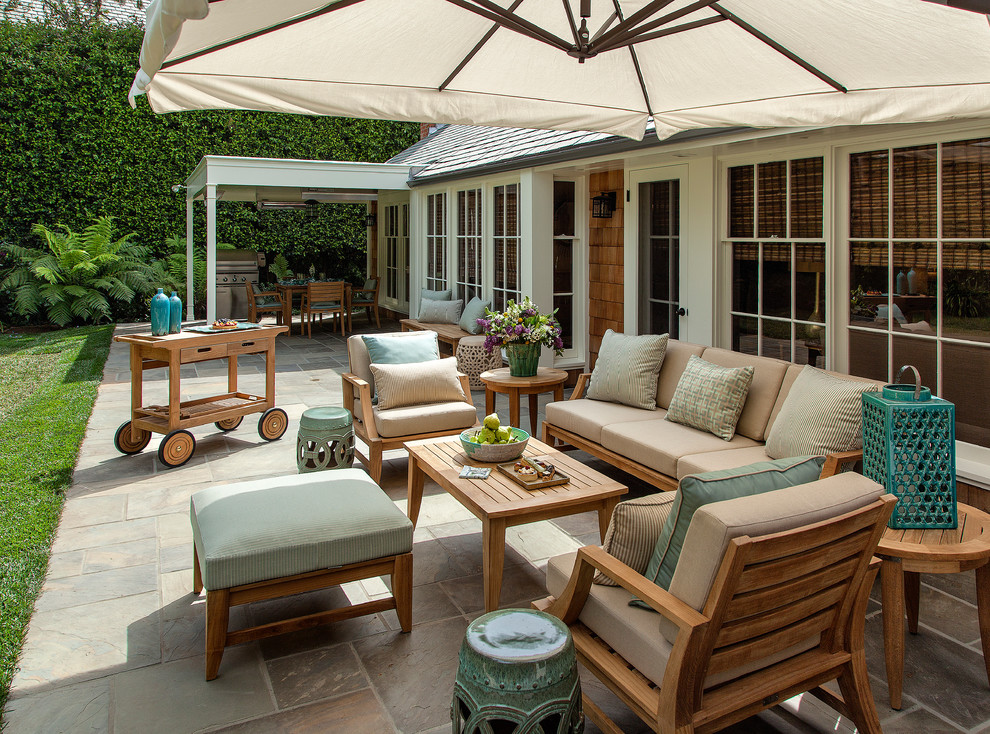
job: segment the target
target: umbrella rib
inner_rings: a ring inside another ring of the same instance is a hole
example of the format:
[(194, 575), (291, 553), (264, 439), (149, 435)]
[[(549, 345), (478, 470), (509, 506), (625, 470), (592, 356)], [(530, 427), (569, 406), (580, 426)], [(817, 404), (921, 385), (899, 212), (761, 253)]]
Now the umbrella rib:
[(621, 35), (624, 36), (628, 30), (641, 21), (647, 18), (671, 4), (674, 0), (653, 0), (646, 5), (627, 19), (620, 19), (620, 23), (616, 27), (602, 35), (598, 40), (599, 45), (604, 45), (614, 38)]
[(844, 93), (849, 92), (847, 88), (785, 47), (734, 14), (723, 8), (715, 1), (710, 7), (718, 13), (775, 50), (799, 66), (815, 76), (836, 90)]
[[(635, 49), (630, 46), (629, 50), (631, 58), (641, 89), (648, 114), (653, 115), (652, 105)], [(615, 9), (615, 13), (613, 17), (618, 17), (621, 24), (622, 20), (622, 11), (618, 0), (613, 0), (613, 5)]]
[(640, 35), (617, 42), (608, 50), (612, 50), (619, 48), (649, 41), (716, 23), (728, 21), (727, 18), (720, 16), (714, 16), (709, 18), (705, 18), (679, 25), (674, 27)]
[(507, 28), (565, 51), (571, 50), (571, 44), (545, 29), (526, 20), (503, 8), (490, 0), (446, 0), (450, 3), (500, 24)]
[(639, 42), (641, 34), (660, 27), (703, 8), (713, 5), (716, 0), (698, 0), (693, 3), (678, 10), (669, 13), (655, 20), (637, 27), (632, 27), (626, 23), (626, 29), (617, 35), (609, 35), (609, 39), (600, 39), (594, 50), (599, 53), (624, 45)]
[[(456, 76), (471, 60), (491, 38), (498, 29), (502, 27), (500, 23), (495, 22), (482, 38), (464, 58), (459, 62), (455, 68), (441, 84), (437, 90), (441, 92), (445, 90)], [(511, 12), (521, 4), (522, 0), (515, 0), (508, 10)]]
[(175, 65), (201, 57), (209, 54), (267, 34), (355, 4), (364, 0), (339, 0), (305, 14), (252, 32), (238, 37), (162, 63), (160, 69), (165, 69)]
[(580, 47), (581, 44), (577, 26), (568, 0), (562, 0), (565, 11), (574, 40), (575, 46)]

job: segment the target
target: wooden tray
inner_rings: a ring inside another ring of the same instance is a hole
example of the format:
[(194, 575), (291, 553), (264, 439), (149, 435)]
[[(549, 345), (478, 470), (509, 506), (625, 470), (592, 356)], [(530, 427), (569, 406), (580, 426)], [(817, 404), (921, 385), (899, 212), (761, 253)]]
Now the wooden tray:
[[(508, 476), (523, 487), (533, 490), (547, 488), (562, 485), (569, 482), (569, 477), (557, 469), (553, 477), (549, 479), (543, 479), (533, 475), (521, 475), (514, 471), (515, 462), (500, 463), (497, 466), (498, 471)], [(546, 457), (534, 457), (537, 458), (546, 459)], [(532, 478), (526, 478), (532, 476)]]

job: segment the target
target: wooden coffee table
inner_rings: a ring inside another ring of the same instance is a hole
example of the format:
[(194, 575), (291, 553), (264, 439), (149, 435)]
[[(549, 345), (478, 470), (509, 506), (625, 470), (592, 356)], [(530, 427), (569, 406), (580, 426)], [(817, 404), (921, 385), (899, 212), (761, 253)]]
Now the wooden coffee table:
[(534, 377), (513, 377), (508, 367), (482, 372), (479, 378), (486, 386), (486, 415), (495, 412), (495, 397), (498, 392), (508, 395), (510, 408), (510, 426), (520, 427), (520, 395), (529, 395), (531, 435), (536, 436), (538, 412), (538, 395), (544, 392), (553, 392), (555, 401), (563, 400), (563, 385), (567, 378), (567, 371), (551, 368), (541, 367)]
[[(408, 515), (415, 527), (420, 509), (425, 479), (429, 477), (480, 519), (483, 525), (483, 563), (485, 610), (491, 611), (498, 608), (505, 552), (505, 529), (509, 527), (593, 510), (598, 512), (600, 535), (604, 538), (614, 507), (628, 488), (541, 442), (531, 438), (524, 454), (528, 456), (545, 457), (570, 478), (569, 483), (545, 489), (529, 490), (498, 472), (494, 464), (470, 463), (464, 453), (458, 437), (442, 437), (405, 443), (409, 456)], [(458, 475), (465, 463), (476, 466), (490, 466), (493, 470), (488, 480), (461, 479)]]
[(904, 657), (904, 618), (906, 606), (909, 632), (916, 634), (918, 630), (920, 573), (954, 573), (976, 569), (977, 611), (987, 674), (990, 681), (990, 564), (990, 515), (960, 502), (957, 506), (958, 527), (954, 529), (887, 529), (879, 542), (876, 554), (881, 558), (882, 610), (885, 656), (890, 702), (892, 708), (901, 709), (902, 684)]

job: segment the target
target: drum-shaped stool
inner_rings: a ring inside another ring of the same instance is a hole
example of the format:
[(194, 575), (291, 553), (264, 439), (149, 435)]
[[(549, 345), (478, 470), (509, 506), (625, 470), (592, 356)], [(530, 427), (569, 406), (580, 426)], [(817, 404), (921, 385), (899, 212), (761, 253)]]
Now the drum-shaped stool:
[(458, 371), (468, 376), (470, 389), (483, 389), (484, 385), (479, 377), (482, 372), (502, 367), (501, 349), (497, 349), (490, 355), (484, 348), (485, 335), (464, 337), (459, 340), (456, 351), (457, 365)]
[(490, 612), (478, 618), (468, 626), (459, 654), (459, 666), (455, 681), (451, 715), (454, 734), (483, 734), (487, 732), (544, 732), (548, 734), (580, 734), (585, 727), (574, 646), (568, 629), (559, 619), (539, 611), (524, 609), (506, 609)]
[(297, 437), (296, 454), (298, 471), (302, 473), (320, 471), (328, 469), (350, 468), (353, 464), (354, 450), (354, 437), (351, 412), (343, 408), (331, 407), (308, 408), (301, 416)]

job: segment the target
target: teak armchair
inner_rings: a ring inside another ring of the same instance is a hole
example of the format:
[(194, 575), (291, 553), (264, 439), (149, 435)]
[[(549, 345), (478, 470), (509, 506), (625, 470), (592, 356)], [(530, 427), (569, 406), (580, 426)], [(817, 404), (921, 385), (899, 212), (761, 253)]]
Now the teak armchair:
[(271, 312), (275, 314), (277, 323), (281, 324), (283, 320), (283, 303), (279, 293), (275, 291), (270, 291), (258, 292), (254, 290), (254, 285), (250, 282), (246, 282), (248, 310), (248, 322), (257, 323), (259, 318), (259, 314)]
[[(571, 629), (579, 660), (656, 732), (707, 732), (719, 730), (807, 690), (852, 720), (861, 732), (881, 732), (868, 678), (863, 643), (866, 603), (880, 562), (872, 557), (896, 499), (871, 490), (865, 477), (845, 475), (808, 484), (798, 503), (802, 508), (814, 502), (812, 492), (865, 488), (859, 508), (787, 530), (754, 537), (744, 535), (730, 539), (720, 562), (717, 556), (703, 569), (715, 572), (701, 610), (648, 580), (595, 545), (578, 550), (571, 575), (559, 593), (533, 604), (563, 620)], [(613, 648), (623, 646), (615, 634), (635, 635), (637, 630), (616, 632), (621, 615), (651, 613), (627, 606), (631, 593), (662, 615), (656, 623), (639, 619), (639, 632), (659, 629), (657, 652), (647, 651), (650, 678)], [(684, 562), (699, 515), (709, 515), (701, 526), (726, 527), (732, 524), (735, 512), (754, 497), (709, 504), (696, 512), (677, 567)], [(620, 730), (595, 703), (585, 698), (585, 712), (606, 734), (619, 734)], [(622, 588), (591, 585), (597, 570), (614, 579)], [(841, 694), (819, 687), (837, 678)], [(771, 494), (779, 495), (802, 489), (791, 487)], [(705, 551), (695, 543), (693, 550)]]
[(310, 283), (302, 297), (300, 307), (301, 319), (306, 325), (308, 336), (312, 339), (312, 322), (314, 314), (318, 314), (321, 322), (324, 314), (329, 314), (339, 321), (342, 336), (346, 336), (344, 323), (347, 285), (343, 280), (338, 282)]

